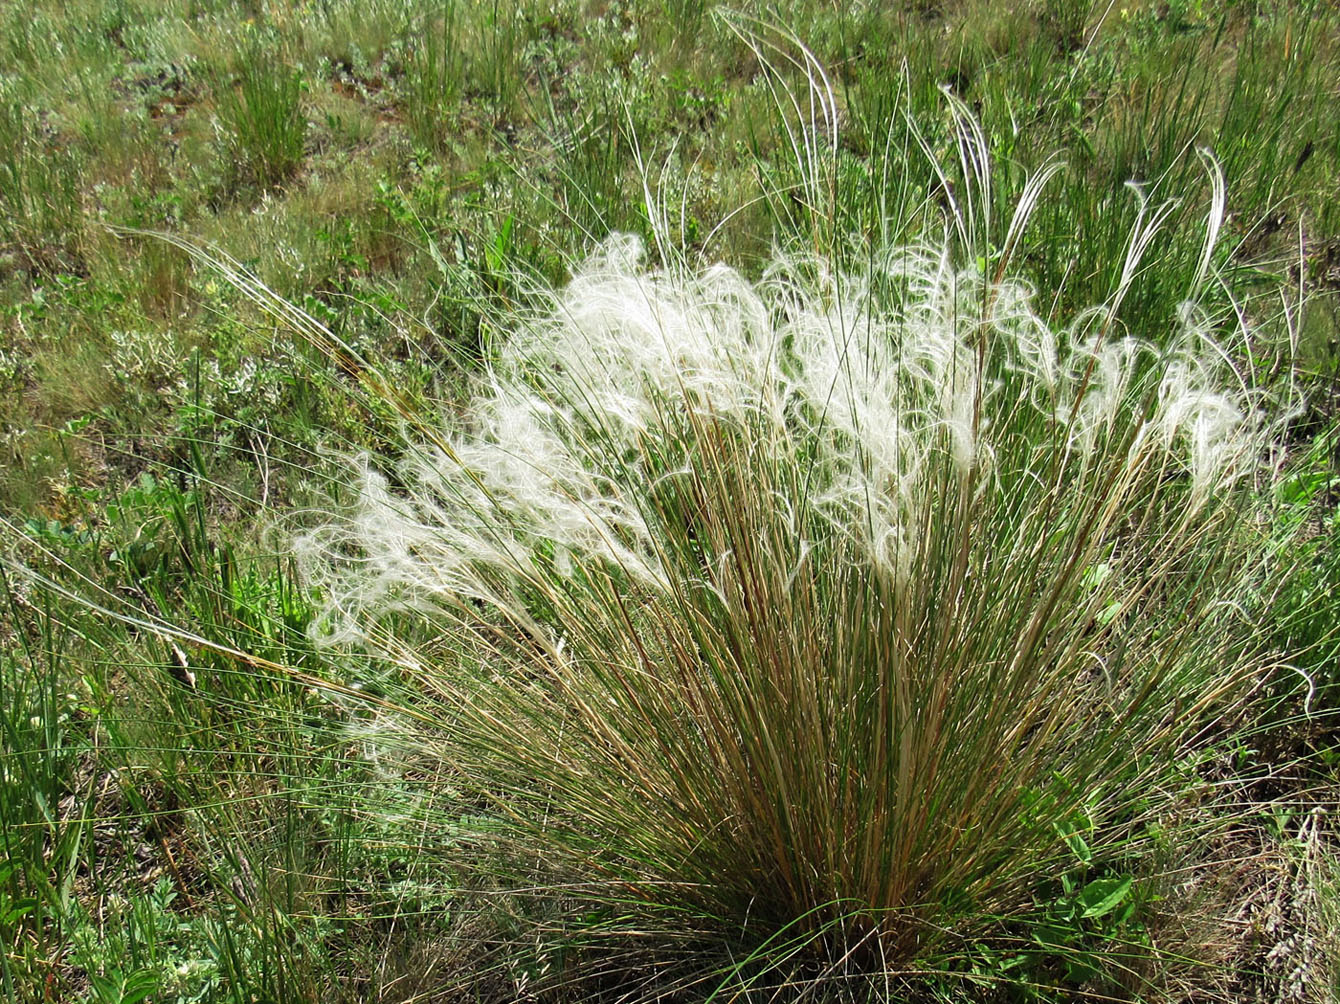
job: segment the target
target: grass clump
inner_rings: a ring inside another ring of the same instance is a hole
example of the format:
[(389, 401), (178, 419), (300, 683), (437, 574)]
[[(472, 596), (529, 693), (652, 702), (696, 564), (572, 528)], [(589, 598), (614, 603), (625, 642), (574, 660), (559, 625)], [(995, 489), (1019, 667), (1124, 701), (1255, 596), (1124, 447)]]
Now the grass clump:
[(281, 184), (293, 175), (302, 163), (308, 123), (301, 108), (302, 80), (300, 71), (285, 63), (277, 51), (252, 34), (248, 34), (237, 45), (230, 79), (221, 84), (217, 105), (227, 150), (233, 161), (231, 167), (241, 181), (266, 189)]
[(16, 256), (22, 267), (34, 274), (48, 274), (76, 267), (80, 261), (80, 241), (82, 222), (77, 157), (45, 139), (40, 119), (32, 107), (6, 92), (0, 92), (0, 181), (0, 252)]
[[(709, 939), (730, 978), (771, 982), (841, 970), (882, 980), (923, 967), (965, 966), (969, 946), (1041, 931), (1036, 903), (1054, 873), (1070, 870), (1077, 918), (1131, 917), (1165, 822), (1187, 790), (1186, 759), (1215, 743), (1264, 669), (1250, 614), (1236, 600), (1260, 569), (1265, 545), (1244, 504), (1271, 446), (1261, 396), (1234, 369), (1218, 328), (1192, 298), (1171, 318), (1162, 344), (1113, 323), (1162, 215), (1141, 202), (1111, 299), (1060, 325), (1044, 316), (1007, 261), (1047, 177), (1029, 187), (993, 260), (976, 251), (972, 220), (916, 245), (877, 248), (849, 271), (814, 253), (781, 252), (757, 283), (724, 266), (647, 268), (637, 239), (612, 237), (504, 344), (461, 420), (446, 432), (427, 425), (389, 472), (364, 459), (353, 513), (300, 540), (307, 575), (328, 602), (319, 622), (325, 642), (360, 640), (389, 659), (413, 696), (409, 741), (449, 765), (469, 812), (466, 843), (514, 886), (539, 889), (555, 931)], [(1210, 261), (1221, 206), (1212, 210), (1201, 261)], [(1054, 938), (1051, 958), (1079, 952)], [(1128, 963), (1108, 960), (1112, 981)]]
[(456, 105), (464, 74), (465, 60), (461, 20), (454, 2), (443, 6), (440, 16), (426, 16), (415, 28), (405, 56), (406, 116), (413, 140), (425, 149), (439, 151), (446, 149), (450, 138), (450, 118), (446, 110)]

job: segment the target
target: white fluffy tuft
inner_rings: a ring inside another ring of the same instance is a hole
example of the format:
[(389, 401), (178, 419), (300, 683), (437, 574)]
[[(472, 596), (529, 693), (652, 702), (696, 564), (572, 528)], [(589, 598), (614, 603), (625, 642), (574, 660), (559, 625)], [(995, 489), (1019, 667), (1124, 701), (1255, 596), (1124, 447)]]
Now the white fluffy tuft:
[(638, 239), (618, 234), (604, 243), (553, 298), (547, 315), (520, 326), (496, 360), (460, 429), (436, 446), (417, 448), (397, 469), (397, 491), (363, 458), (359, 502), (351, 521), (311, 533), (298, 547), (327, 596), (326, 640), (349, 641), (361, 613), (425, 607), (467, 599), (509, 607), (507, 580), (606, 562), (653, 589), (666, 586), (655, 529), (645, 519), (647, 492), (693, 462), (659, 447), (668, 425), (695, 411), (749, 430), (775, 462), (805, 466), (809, 506), (859, 545), (865, 560), (901, 579), (908, 576), (921, 527), (918, 517), (936, 469), (969, 483), (998, 465), (1036, 465), (1036, 453), (1004, 438), (1021, 417), (1061, 431), (1049, 462), (1082, 477), (1098, 453), (1122, 442), (1130, 461), (1185, 475), (1193, 508), (1248, 471), (1258, 451), (1250, 392), (1223, 379), (1227, 366), (1197, 309), (1187, 306), (1178, 319), (1181, 332), (1171, 353), (1111, 328), (1111, 311), (1099, 307), (1059, 330), (1040, 315), (1025, 284), (986, 279), (976, 267), (956, 268), (945, 246), (896, 247), (877, 256), (866, 274), (834, 276), (817, 260), (781, 256), (757, 284), (720, 265), (697, 271), (648, 271)]

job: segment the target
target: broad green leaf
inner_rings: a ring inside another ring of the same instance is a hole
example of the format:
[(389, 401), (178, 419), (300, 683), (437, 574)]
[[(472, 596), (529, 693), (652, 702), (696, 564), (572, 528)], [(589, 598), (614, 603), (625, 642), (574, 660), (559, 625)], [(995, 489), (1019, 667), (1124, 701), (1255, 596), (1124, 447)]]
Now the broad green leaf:
[(1097, 879), (1087, 884), (1079, 895), (1079, 900), (1084, 908), (1082, 918), (1095, 918), (1102, 917), (1118, 907), (1125, 899), (1131, 890), (1133, 882), (1132, 876), (1123, 876)]

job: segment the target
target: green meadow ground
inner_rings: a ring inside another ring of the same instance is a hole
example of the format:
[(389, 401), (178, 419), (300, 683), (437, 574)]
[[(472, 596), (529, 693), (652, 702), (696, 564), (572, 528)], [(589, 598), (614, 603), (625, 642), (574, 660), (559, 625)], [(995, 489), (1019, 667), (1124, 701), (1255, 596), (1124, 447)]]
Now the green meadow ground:
[[(560, 905), (515, 895), (518, 874), (471, 871), (443, 819), (469, 816), (450, 764), (378, 734), (377, 701), (405, 695), (393, 668), (314, 646), (307, 633), (320, 598), (296, 575), (287, 541), (349, 500), (342, 457), (397, 454), (418, 416), (454, 415), (541, 282), (556, 286), (611, 231), (658, 236), (691, 261), (724, 261), (757, 279), (777, 246), (801, 247), (834, 262), (938, 232), (958, 188), (932, 164), (958, 165), (946, 87), (980, 124), (992, 156), (996, 217), (1007, 220), (1032, 172), (1063, 159), (1011, 264), (1056, 318), (1111, 297), (1137, 211), (1129, 180), (1174, 204), (1118, 319), (1156, 342), (1195, 270), (1213, 185), (1197, 149), (1208, 148), (1223, 170), (1227, 210), (1215, 260), (1214, 307), (1256, 332), (1234, 363), (1254, 385), (1302, 392), (1281, 437), (1280, 476), (1258, 500), (1281, 571), (1243, 605), (1280, 670), (1258, 682), (1207, 754), (1166, 775), (1197, 846), (1096, 861), (1068, 817), (1056, 825), (1077, 861), (1032, 891), (1032, 913), (952, 952), (892, 971), (895, 1000), (1340, 1000), (1340, 831), (1336, 831), (1340, 636), (1340, 10), (1332, 3), (1215, 0), (744, 4), (726, 13), (701, 0), (189, 2), (81, 0), (0, 5), (0, 521), (0, 996), (13, 1001), (192, 1002), (609, 1000), (651, 996), (663, 958), (653, 949), (588, 954)], [(817, 207), (790, 144), (806, 93), (802, 41), (831, 84), (839, 138), (823, 151), (828, 201)], [(664, 999), (749, 998), (750, 963), (790, 955), (784, 939), (673, 982)], [(200, 256), (230, 257), (336, 336), (302, 337)], [(829, 969), (758, 980), (757, 1000), (860, 996)], [(158, 620), (244, 656), (222, 654), (152, 627)], [(1144, 875), (1181, 876), (1177, 895)], [(422, 651), (464, 661), (427, 637)], [(590, 933), (611, 920), (589, 911)]]

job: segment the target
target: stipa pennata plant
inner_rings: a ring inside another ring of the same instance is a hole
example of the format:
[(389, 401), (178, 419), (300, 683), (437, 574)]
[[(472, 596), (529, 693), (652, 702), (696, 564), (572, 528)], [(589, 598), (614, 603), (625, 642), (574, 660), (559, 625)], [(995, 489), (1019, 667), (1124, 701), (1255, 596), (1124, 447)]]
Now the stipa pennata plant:
[[(463, 416), (446, 430), (428, 428), (393, 468), (363, 457), (354, 509), (297, 541), (309, 580), (324, 598), (323, 640), (371, 644), (409, 685), (415, 725), (401, 739), (449, 767), (463, 817), (455, 840), (508, 865), (508, 879), (584, 916), (594, 900), (644, 931), (695, 929), (756, 945), (780, 937), (778, 956), (826, 958), (887, 973), (1028, 916), (1043, 877), (1076, 863), (1132, 873), (1185, 784), (1181, 756), (1213, 739), (1216, 716), (1231, 716), (1264, 667), (1240, 588), (1257, 570), (1258, 530), (1244, 504), (1271, 445), (1264, 398), (1237, 373), (1206, 312), (1188, 300), (1160, 342), (1122, 328), (1115, 316), (1162, 219), (1142, 201), (1114, 297), (1061, 326), (1043, 316), (1029, 287), (952, 239), (875, 250), (861, 269), (838, 270), (823, 255), (781, 253), (757, 283), (726, 266), (647, 268), (638, 239), (612, 236), (503, 344)], [(1032, 187), (1009, 230), (1016, 240), (1039, 189)], [(1205, 279), (1217, 225), (1213, 212), (1199, 277)]]

